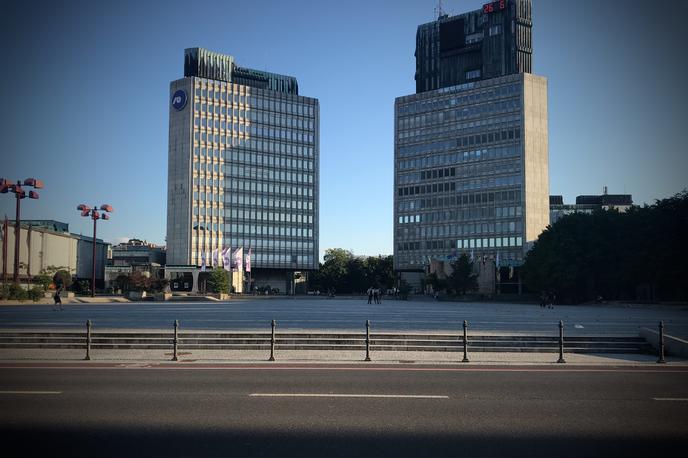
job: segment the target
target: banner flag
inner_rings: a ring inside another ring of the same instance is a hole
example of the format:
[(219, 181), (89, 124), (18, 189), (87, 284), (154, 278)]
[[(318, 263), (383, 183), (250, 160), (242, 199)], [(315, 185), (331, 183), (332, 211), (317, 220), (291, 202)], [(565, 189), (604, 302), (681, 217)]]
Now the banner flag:
[(213, 267), (217, 267), (219, 265), (218, 258), (218, 252), (219, 250), (217, 248), (212, 251), (212, 265)]
[(206, 270), (206, 254), (204, 251), (201, 256), (201, 266), (200, 270), (201, 272), (205, 272)]
[(251, 264), (252, 248), (249, 248), (245, 263), (245, 268), (246, 272), (251, 272)]
[(238, 271), (242, 271), (243, 269), (243, 247), (241, 247), (236, 250), (233, 254), (232, 270)]
[(224, 269), (228, 271), (231, 270), (230, 249), (229, 247), (222, 249), (222, 257)]

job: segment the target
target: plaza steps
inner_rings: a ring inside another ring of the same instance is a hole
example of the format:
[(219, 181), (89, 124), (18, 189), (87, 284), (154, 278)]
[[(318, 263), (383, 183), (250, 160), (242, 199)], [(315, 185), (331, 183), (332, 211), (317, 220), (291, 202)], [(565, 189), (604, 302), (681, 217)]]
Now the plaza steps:
[[(178, 350), (270, 350), (270, 332), (185, 332), (178, 333)], [(463, 352), (462, 335), (406, 333), (370, 333), (370, 351), (430, 351)], [(319, 332), (277, 332), (275, 345), (277, 350), (334, 350), (365, 351), (365, 333)], [(558, 335), (474, 335), (468, 334), (468, 352), (558, 352)], [(652, 348), (646, 340), (638, 336), (564, 336), (565, 353), (606, 353), (627, 354), (652, 353)], [(14, 348), (85, 349), (86, 338), (85, 332), (56, 332), (0, 331), (0, 349)], [(173, 342), (173, 332), (129, 332), (100, 331), (91, 333), (91, 349), (140, 349), (144, 350), (171, 349)]]

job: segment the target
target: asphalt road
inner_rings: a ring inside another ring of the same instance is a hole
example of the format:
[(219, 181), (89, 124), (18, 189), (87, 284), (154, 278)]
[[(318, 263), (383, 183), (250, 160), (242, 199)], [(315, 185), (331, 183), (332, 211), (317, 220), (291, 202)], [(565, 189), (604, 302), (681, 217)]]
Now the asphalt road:
[(242, 456), (376, 456), (413, 457), (470, 456), (483, 457), (652, 456), (686, 449), (688, 442), (688, 370), (669, 367), (655, 369), (621, 368), (485, 368), (375, 367), (302, 368), (266, 366), (185, 368), (80, 368), (20, 369), (0, 368), (0, 438), (4, 450), (14, 450), (11, 456)]
[(280, 329), (306, 329), (363, 330), (366, 318), (371, 320), (373, 330), (455, 331), (461, 329), (463, 320), (469, 321), (471, 331), (500, 332), (529, 332), (558, 333), (558, 320), (564, 320), (567, 335), (588, 334), (636, 334), (641, 326), (656, 327), (660, 319), (665, 321), (666, 331), (679, 337), (688, 337), (688, 308), (684, 306), (668, 307), (614, 307), (601, 305), (589, 306), (557, 306), (553, 309), (543, 309), (536, 305), (514, 304), (464, 303), (383, 300), (382, 305), (368, 305), (365, 300), (281, 298), (277, 299), (241, 299), (225, 303), (211, 302), (80, 304), (67, 304), (64, 311), (52, 311), (51, 305), (0, 306), (0, 328), (82, 328), (89, 318), (97, 328), (160, 329), (171, 328), (173, 321), (178, 318), (182, 329), (207, 330), (269, 330), (271, 320), (275, 318)]

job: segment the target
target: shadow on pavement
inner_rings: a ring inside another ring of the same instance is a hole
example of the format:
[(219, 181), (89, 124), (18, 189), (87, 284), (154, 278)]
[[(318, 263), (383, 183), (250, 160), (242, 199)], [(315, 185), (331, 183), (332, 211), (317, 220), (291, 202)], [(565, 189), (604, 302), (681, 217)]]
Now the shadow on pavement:
[(383, 457), (456, 457), (460, 456), (495, 457), (516, 456), (520, 457), (641, 456), (654, 456), (683, 449), (688, 445), (688, 437), (638, 437), (638, 435), (618, 437), (595, 437), (579, 436), (557, 437), (554, 433), (546, 437), (485, 434), (457, 434), (358, 432), (249, 431), (221, 430), (190, 431), (177, 428), (151, 431), (104, 427), (100, 428), (42, 427), (20, 428), (6, 424), (0, 435), (4, 450), (15, 450), (16, 456), (30, 457), (61, 456), (135, 457), (140, 456), (229, 457), (317, 456), (336, 457), (368, 456)]

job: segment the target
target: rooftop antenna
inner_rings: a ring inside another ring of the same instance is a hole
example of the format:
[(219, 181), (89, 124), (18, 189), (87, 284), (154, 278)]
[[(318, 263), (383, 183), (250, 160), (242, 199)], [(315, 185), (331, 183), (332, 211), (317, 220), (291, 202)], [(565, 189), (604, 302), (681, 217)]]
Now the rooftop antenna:
[(442, 4), (442, 0), (438, 0), (438, 4), (436, 8), (435, 7), (435, 12), (437, 16), (437, 19), (440, 19), (441, 17), (446, 15), (446, 14), (443, 9)]

